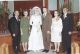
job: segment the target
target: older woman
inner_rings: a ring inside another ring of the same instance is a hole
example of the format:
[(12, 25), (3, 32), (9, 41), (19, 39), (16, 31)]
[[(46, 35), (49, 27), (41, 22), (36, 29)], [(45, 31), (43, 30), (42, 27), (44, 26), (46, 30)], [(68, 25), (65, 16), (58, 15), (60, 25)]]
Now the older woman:
[(63, 27), (61, 18), (58, 16), (58, 12), (56, 11), (54, 11), (54, 18), (52, 18), (51, 33), (51, 42), (54, 42), (55, 50), (53, 51), (59, 52), (60, 43), (62, 42), (62, 36), (61, 32), (62, 34), (62, 29)]
[(23, 48), (23, 51), (26, 52), (27, 52), (27, 48), (29, 35), (29, 19), (28, 15), (27, 17), (28, 13), (26, 10), (22, 13), (24, 14), (23, 18), (21, 18), (21, 22), (20, 26), (21, 30), (21, 40)]
[(43, 42), (43, 40), (41, 28), (42, 22), (41, 15), (41, 11), (39, 7), (33, 7), (33, 9), (32, 9), (34, 13), (31, 17), (30, 20), (30, 25), (32, 26), (29, 39), (29, 46), (28, 50), (31, 50), (35, 52), (40, 50), (43, 49), (44, 49)]

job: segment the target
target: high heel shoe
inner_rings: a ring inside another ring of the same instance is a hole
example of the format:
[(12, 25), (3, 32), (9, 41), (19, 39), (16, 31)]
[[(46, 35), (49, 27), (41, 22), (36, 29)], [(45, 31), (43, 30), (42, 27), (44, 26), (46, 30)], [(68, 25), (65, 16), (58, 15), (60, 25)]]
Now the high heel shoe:
[(59, 50), (58, 50), (55, 52), (59, 53)]
[(24, 53), (27, 53), (27, 51), (24, 51)]

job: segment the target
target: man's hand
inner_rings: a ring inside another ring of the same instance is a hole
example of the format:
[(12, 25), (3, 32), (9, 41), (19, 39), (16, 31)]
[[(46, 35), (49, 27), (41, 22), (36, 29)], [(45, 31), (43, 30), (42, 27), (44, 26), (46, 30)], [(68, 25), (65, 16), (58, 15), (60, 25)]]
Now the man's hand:
[(13, 34), (13, 37), (15, 37), (15, 34)]
[(48, 31), (47, 30), (47, 34), (50, 34), (52, 32)]
[(67, 33), (70, 35), (73, 33), (71, 32)]

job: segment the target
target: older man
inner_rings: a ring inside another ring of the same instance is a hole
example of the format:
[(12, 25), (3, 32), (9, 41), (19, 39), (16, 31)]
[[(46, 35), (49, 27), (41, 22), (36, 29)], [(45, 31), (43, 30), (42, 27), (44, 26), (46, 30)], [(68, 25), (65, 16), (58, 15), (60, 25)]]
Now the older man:
[(63, 11), (63, 13), (61, 17), (62, 18), (63, 26), (62, 37), (62, 41), (64, 45), (64, 48), (67, 53), (67, 54), (71, 54), (71, 33), (73, 25), (73, 21), (72, 17), (70, 13), (68, 13), (68, 9), (66, 8), (64, 8)]
[(17, 54), (18, 54), (18, 53), (20, 49), (20, 36), (21, 38), (20, 31), (20, 22), (19, 15), (19, 11), (15, 11), (14, 14), (14, 15), (9, 21), (9, 29), (11, 33), (12, 37), (13, 45), (14, 53)]

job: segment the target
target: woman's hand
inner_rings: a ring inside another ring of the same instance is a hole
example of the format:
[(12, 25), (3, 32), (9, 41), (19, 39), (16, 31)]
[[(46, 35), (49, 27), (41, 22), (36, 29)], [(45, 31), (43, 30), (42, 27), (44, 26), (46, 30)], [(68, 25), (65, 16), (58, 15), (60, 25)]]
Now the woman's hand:
[(23, 32), (21, 28), (21, 35), (23, 35)]

